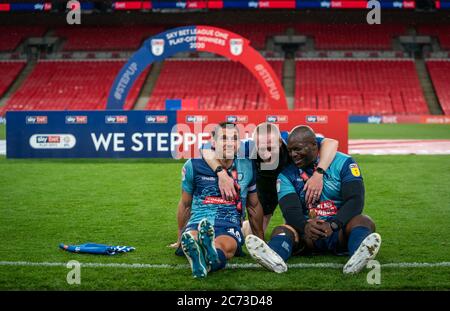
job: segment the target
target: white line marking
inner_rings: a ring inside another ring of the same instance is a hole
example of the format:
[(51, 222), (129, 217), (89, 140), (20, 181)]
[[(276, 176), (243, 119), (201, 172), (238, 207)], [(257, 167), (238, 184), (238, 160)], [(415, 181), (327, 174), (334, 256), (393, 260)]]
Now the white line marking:
[[(97, 268), (115, 268), (138, 269), (189, 269), (189, 264), (147, 264), (137, 263), (133, 264), (125, 263), (80, 263), (82, 267)], [(401, 262), (397, 263), (390, 263), (382, 264), (381, 267), (388, 268), (422, 268), (445, 267), (450, 267), (450, 262), (437, 262), (433, 263), (421, 262)], [(67, 263), (61, 262), (39, 262), (17, 261), (0, 261), (0, 266), (26, 266), (49, 267), (66, 267)], [(332, 263), (297, 263), (295, 264), (287, 264), (290, 269), (321, 268), (341, 269), (344, 264)], [(246, 264), (228, 264), (226, 269), (248, 269), (261, 268), (260, 264), (248, 263)]]

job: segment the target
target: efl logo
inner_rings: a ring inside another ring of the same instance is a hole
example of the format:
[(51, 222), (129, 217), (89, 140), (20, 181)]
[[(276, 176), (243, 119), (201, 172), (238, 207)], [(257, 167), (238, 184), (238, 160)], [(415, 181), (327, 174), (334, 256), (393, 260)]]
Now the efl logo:
[(319, 115), (317, 116), (306, 116), (306, 122), (309, 123), (328, 123), (328, 116), (324, 115)]
[(30, 137), (29, 142), (31, 147), (35, 149), (70, 149), (74, 147), (76, 143), (76, 139), (73, 135), (69, 134), (35, 134)]
[(188, 115), (187, 117), (186, 115), (186, 122), (189, 123), (206, 123), (208, 119), (207, 116), (200, 115), (196, 115), (192, 116)]
[(158, 123), (168, 123), (168, 116), (166, 115), (146, 115), (145, 118), (145, 123), (151, 124)]
[(47, 124), (48, 118), (47, 120), (47, 116), (27, 116), (26, 119), (26, 123), (29, 124)]
[(288, 121), (288, 116), (284, 115), (270, 115), (272, 116), (267, 116), (266, 121), (266, 122), (273, 123), (287, 123)]
[(65, 121), (66, 124), (87, 124), (88, 118), (87, 116), (66, 116)]
[(127, 116), (125, 115), (118, 115), (116, 116), (105, 116), (105, 123), (108, 124), (127, 124)]
[(226, 117), (226, 121), (232, 123), (248, 123), (248, 116), (244, 115), (237, 115), (235, 116), (231, 115)]

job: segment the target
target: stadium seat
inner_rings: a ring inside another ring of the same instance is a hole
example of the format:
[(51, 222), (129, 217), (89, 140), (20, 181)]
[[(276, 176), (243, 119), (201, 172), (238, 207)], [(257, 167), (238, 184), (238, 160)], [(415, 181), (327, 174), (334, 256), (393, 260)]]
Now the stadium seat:
[(43, 36), (47, 28), (39, 26), (6, 26), (2, 25), (0, 28), (0, 52), (10, 52), (15, 50), (23, 40), (29, 37), (38, 36)]
[(120, 26), (122, 27), (113, 26), (91, 27), (93, 26), (71, 27), (68, 26), (56, 29), (55, 34), (60, 37), (67, 39), (63, 48), (64, 51), (110, 51), (133, 50), (137, 50), (145, 39), (162, 31), (163, 27), (139, 26)]
[(435, 91), (442, 109), (446, 115), (450, 115), (450, 60), (427, 60), (426, 64), (432, 80)]
[(313, 36), (315, 44), (315, 49), (320, 50), (388, 50), (392, 49), (392, 39), (396, 36), (404, 34), (407, 29), (401, 25), (387, 25), (350, 24), (296, 24), (294, 28), (298, 34)]
[[(112, 84), (121, 67), (126, 63), (122, 60), (111, 60), (105, 61), (98, 60), (94, 61), (39, 61), (33, 70), (23, 83), (21, 87), (15, 92), (4, 107), (4, 111), (9, 110), (100, 110), (105, 109), (108, 95)], [(134, 105), (141, 87), (145, 79), (147, 70), (138, 79), (132, 89), (125, 103), (124, 109), (131, 109)]]
[(25, 61), (1, 61), (0, 64), (0, 98), (4, 94), (19, 74), (22, 69), (25, 65)]
[(295, 109), (347, 109), (353, 114), (427, 114), (428, 110), (415, 69), (414, 62), (410, 60), (338, 60), (325, 59), (321, 60), (296, 60), (296, 69)]
[(445, 50), (450, 50), (450, 26), (448, 25), (425, 25), (427, 26), (422, 26), (418, 27), (418, 32), (419, 34), (428, 35), (434, 36), (438, 38), (440, 45), (441, 48)]
[[(165, 61), (157, 81), (146, 108), (149, 109), (164, 109), (166, 99), (198, 99), (199, 103), (199, 109), (204, 110), (224, 110), (263, 109), (268, 108), (267, 99), (264, 95), (257, 81), (245, 67), (238, 63), (222, 59), (212, 60), (198, 60), (186, 59), (184, 60), (169, 60)], [(282, 61), (273, 60), (269, 62), (281, 80), (282, 71)]]

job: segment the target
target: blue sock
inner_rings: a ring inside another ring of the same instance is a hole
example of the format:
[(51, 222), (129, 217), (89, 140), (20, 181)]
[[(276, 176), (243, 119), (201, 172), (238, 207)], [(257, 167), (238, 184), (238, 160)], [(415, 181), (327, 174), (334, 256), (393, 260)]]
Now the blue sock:
[(285, 261), (291, 256), (292, 252), (293, 245), (293, 241), (291, 237), (285, 234), (281, 235), (277, 235), (271, 238), (271, 239), (268, 244), (269, 247), (273, 250)]
[(226, 266), (227, 260), (227, 259), (224, 253), (221, 249), (216, 249), (216, 250), (218, 254), (219, 262), (213, 263), (211, 266), (211, 272), (216, 271), (222, 269)]
[(350, 234), (348, 241), (348, 248), (350, 256), (352, 256), (358, 248), (363, 240), (369, 235), (373, 232), (369, 229), (369, 228), (361, 226), (360, 226), (353, 228)]

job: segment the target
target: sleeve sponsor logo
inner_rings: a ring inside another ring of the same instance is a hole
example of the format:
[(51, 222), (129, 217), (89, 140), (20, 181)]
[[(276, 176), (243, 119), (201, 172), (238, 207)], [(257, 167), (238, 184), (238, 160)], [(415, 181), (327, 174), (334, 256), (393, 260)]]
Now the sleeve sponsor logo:
[(26, 116), (26, 124), (47, 124), (48, 122), (48, 117), (46, 116)]
[(88, 117), (86, 116), (66, 116), (65, 121), (66, 124), (87, 124), (88, 120)]
[(183, 166), (181, 174), (182, 176), (182, 181), (185, 181), (186, 173), (186, 168), (184, 167)]
[(324, 115), (317, 115), (315, 116), (309, 115), (307, 116), (306, 117), (306, 122), (309, 123), (328, 123), (328, 116)]
[(105, 116), (105, 123), (108, 124), (127, 124), (128, 122), (127, 116), (125, 115), (118, 115), (114, 116), (110, 115), (106, 115), (108, 116)]
[(31, 136), (29, 140), (30, 146), (34, 149), (69, 149), (73, 148), (76, 144), (76, 139), (73, 135), (69, 134), (36, 134)]
[(362, 176), (361, 175), (358, 165), (355, 163), (353, 163), (349, 165), (349, 167), (353, 176), (358, 177)]

